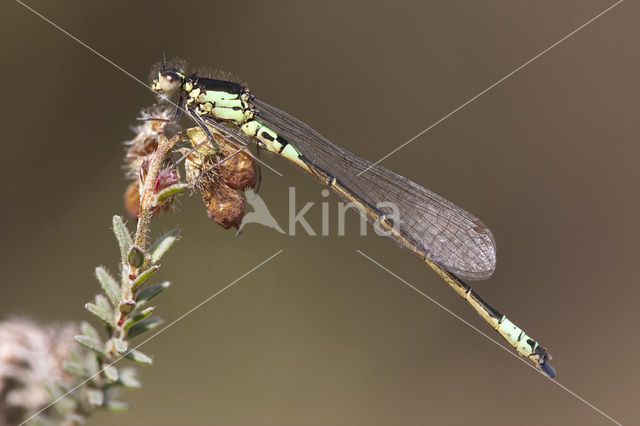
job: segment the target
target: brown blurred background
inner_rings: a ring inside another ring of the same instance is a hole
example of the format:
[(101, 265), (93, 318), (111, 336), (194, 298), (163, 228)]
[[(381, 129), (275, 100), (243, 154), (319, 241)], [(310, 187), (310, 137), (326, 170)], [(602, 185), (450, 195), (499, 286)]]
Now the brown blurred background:
[[(156, 362), (142, 371), (143, 389), (125, 394), (135, 404), (130, 414), (96, 414), (91, 424), (169, 425), (180, 424), (290, 425), (304, 424), (599, 425), (611, 422), (355, 252), (358, 248), (496, 339), (500, 338), (424, 264), (381, 237), (358, 237), (358, 216), (349, 214), (347, 237), (308, 237), (300, 227), (295, 238), (252, 224), (239, 237), (209, 222), (198, 197), (183, 198), (177, 213), (163, 215), (153, 226), (157, 234), (177, 224), (184, 227), (184, 239), (167, 257), (160, 277), (175, 283), (157, 302), (159, 315), (171, 321), (282, 248), (283, 253), (142, 347)], [(640, 46), (637, 3), (626, 1), (386, 160), (382, 164), (443, 195), (482, 218), (492, 229), (498, 243), (498, 267), (492, 279), (474, 284), (478, 291), (552, 352), (559, 382), (624, 424), (640, 424), (637, 410), (639, 374), (638, 308), (638, 162)], [(30, 0), (28, 4), (143, 81), (164, 48), (168, 56), (181, 56), (195, 67), (221, 68), (244, 77), (258, 96), (308, 122), (327, 137), (366, 158), (375, 161), (610, 6), (613, 1), (303, 2), (83, 2)], [(155, 101), (151, 92), (14, 1), (4, 1), (1, 7), (0, 45), (3, 92), (2, 125), (1, 314), (26, 314), (44, 322), (89, 319), (83, 305), (98, 289), (92, 269), (102, 263), (115, 270), (118, 252), (109, 227), (112, 214), (123, 214), (122, 145), (140, 108)], [(265, 169), (261, 195), (280, 224), (286, 227), (288, 186), (296, 185), (298, 206), (315, 201), (307, 220), (320, 230), (321, 185), (281, 159), (268, 157), (267, 161), (286, 176), (280, 177)], [(331, 212), (335, 218), (337, 200), (331, 196)]]

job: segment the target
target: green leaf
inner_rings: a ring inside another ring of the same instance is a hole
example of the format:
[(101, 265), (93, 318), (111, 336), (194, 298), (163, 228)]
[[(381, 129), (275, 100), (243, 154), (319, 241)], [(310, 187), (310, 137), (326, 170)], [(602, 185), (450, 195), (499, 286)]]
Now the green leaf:
[(59, 396), (63, 395), (67, 398), (72, 400), (76, 402), (80, 401), (78, 389), (73, 388), (77, 387), (70, 383), (66, 384), (56, 380), (55, 384), (59, 392)]
[(136, 278), (131, 287), (132, 291), (134, 291), (141, 285), (149, 279), (160, 267), (156, 265), (154, 265), (144, 271)]
[(118, 370), (115, 366), (111, 365), (107, 365), (103, 367), (103, 371), (105, 376), (110, 383), (114, 383), (118, 381), (119, 375)]
[(151, 365), (152, 363), (152, 359), (148, 356), (145, 354), (141, 352), (136, 350), (133, 350), (128, 352), (123, 356), (137, 363), (145, 365)]
[(142, 386), (141, 382), (134, 378), (128, 377), (130, 378), (123, 379), (125, 378), (120, 378), (119, 384), (126, 389), (140, 389)]
[(101, 407), (104, 403), (104, 394), (102, 390), (88, 388), (87, 390), (86, 388), (86, 393), (89, 404), (94, 407)]
[(120, 249), (122, 262), (126, 264), (127, 255), (133, 243), (131, 236), (123, 221), (121, 217), (116, 215), (117, 216), (113, 216), (113, 230), (119, 245)]
[(100, 368), (99, 367), (99, 362), (98, 357), (94, 356), (90, 354), (87, 354), (86, 358), (83, 362), (85, 368), (89, 376), (92, 376), (99, 372)]
[(174, 196), (190, 188), (190, 185), (185, 183), (177, 183), (166, 188), (160, 191), (157, 195), (157, 200), (161, 203)]
[(102, 356), (105, 356), (104, 351), (103, 344), (99, 341), (89, 336), (83, 335), (76, 335), (74, 338), (76, 342), (85, 347), (93, 351)]
[(180, 233), (180, 229), (176, 228), (168, 232), (163, 235), (152, 245), (150, 249), (151, 257), (151, 263), (154, 264), (158, 263), (162, 257), (169, 249), (175, 242), (179, 240)]
[(100, 283), (101, 287), (113, 306), (117, 306), (117, 304), (121, 296), (121, 291), (120, 287), (118, 283), (109, 273), (104, 267), (100, 266), (101, 267), (97, 267), (95, 271), (96, 277)]
[(85, 321), (81, 322), (80, 330), (82, 334), (95, 339), (96, 340), (100, 340), (100, 337), (98, 333), (94, 327), (89, 323)]
[(113, 339), (114, 345), (117, 353), (119, 354), (123, 354), (127, 351), (128, 347), (128, 342), (124, 340), (118, 339)]
[(142, 266), (144, 262), (145, 255), (143, 251), (140, 247), (133, 245), (129, 251), (127, 255), (127, 260), (128, 264), (137, 268)]
[(125, 368), (120, 371), (119, 381), (117, 382), (125, 388), (132, 389), (137, 389), (141, 388), (141, 383), (136, 379), (137, 371), (133, 368)]
[(146, 287), (139, 292), (136, 297), (138, 306), (142, 306), (147, 302), (170, 286), (170, 282), (164, 281), (166, 282), (156, 283)]
[[(57, 382), (53, 385), (48, 383), (44, 385), (50, 395), (55, 395), (52, 399), (57, 401), (53, 407), (58, 415), (65, 416), (69, 412), (75, 409), (78, 400), (75, 395), (69, 392), (69, 389)], [(50, 417), (45, 417), (45, 424), (52, 425)]]
[(29, 425), (32, 426), (54, 426), (53, 422), (47, 418), (42, 415), (44, 414), (39, 414), (35, 417), (30, 419), (29, 421)]
[(67, 360), (62, 363), (63, 370), (72, 375), (78, 378), (83, 379), (89, 376), (83, 366), (79, 363)]
[(138, 335), (151, 330), (164, 323), (164, 320), (158, 317), (150, 317), (142, 320), (131, 326), (128, 330), (127, 334), (127, 338), (132, 338)]
[(113, 400), (108, 400), (104, 405), (105, 408), (110, 411), (115, 412), (121, 412), (129, 410), (131, 406), (130, 404), (126, 402)]
[(101, 320), (111, 327), (113, 327), (114, 318), (112, 313), (102, 308), (95, 304), (90, 303), (86, 303), (85, 308), (94, 315)]
[(129, 268), (123, 267), (122, 267), (120, 273), (121, 271), (121, 287), (122, 289), (126, 288), (129, 284), (130, 281), (129, 276)]
[(61, 394), (58, 390), (59, 389), (55, 389), (51, 383), (46, 383), (46, 381), (43, 385), (45, 390), (49, 395), (50, 399), (54, 400), (59, 398)]
[(68, 413), (66, 419), (68, 422), (64, 424), (86, 424), (86, 418), (83, 416), (79, 414), (75, 413)]
[[(76, 351), (72, 349), (70, 349), (69, 352), (69, 359), (74, 362), (79, 363), (81, 362), (81, 358), (80, 357)], [(85, 334), (84, 332), (83, 334)]]
[(126, 330), (134, 324), (141, 320), (145, 318), (152, 313), (155, 308), (156, 307), (148, 307), (135, 315), (132, 317), (128, 318), (125, 322), (123, 326), (124, 330)]
[(94, 303), (102, 309), (109, 312), (113, 316), (114, 312), (113, 308), (109, 302), (106, 297), (101, 294), (96, 294), (94, 298)]

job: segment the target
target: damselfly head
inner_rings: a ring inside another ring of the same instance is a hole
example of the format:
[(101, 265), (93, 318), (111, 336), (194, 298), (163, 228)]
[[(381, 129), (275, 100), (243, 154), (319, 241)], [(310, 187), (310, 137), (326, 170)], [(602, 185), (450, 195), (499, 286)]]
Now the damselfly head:
[(157, 73), (157, 77), (153, 81), (152, 88), (155, 92), (163, 94), (170, 96), (174, 93), (178, 91), (182, 85), (185, 79), (185, 75), (181, 72), (173, 69), (163, 69)]

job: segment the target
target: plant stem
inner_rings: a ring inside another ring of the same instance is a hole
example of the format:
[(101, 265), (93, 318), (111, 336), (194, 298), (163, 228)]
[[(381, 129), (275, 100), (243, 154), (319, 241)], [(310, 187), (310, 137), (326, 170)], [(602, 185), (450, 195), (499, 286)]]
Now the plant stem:
[(161, 167), (169, 151), (175, 144), (180, 137), (175, 136), (170, 140), (161, 132), (158, 136), (158, 146), (151, 159), (148, 171), (143, 183), (143, 189), (141, 193), (139, 215), (136, 233), (133, 243), (145, 251), (150, 222), (153, 215), (153, 210), (155, 206), (155, 201), (156, 195), (155, 186), (158, 179)]
[[(157, 137), (158, 145), (156, 150), (151, 157), (146, 175), (141, 182), (142, 188), (140, 196), (140, 201), (138, 219), (136, 233), (134, 239), (134, 245), (138, 246), (145, 253), (150, 226), (156, 204), (156, 183), (167, 155), (180, 138), (178, 134), (169, 140), (167, 139), (163, 132), (159, 132)], [(134, 299), (131, 285), (141, 271), (147, 268), (149, 263), (149, 259), (146, 255), (144, 263), (141, 267), (136, 267), (129, 265), (124, 265), (129, 267), (129, 277), (128, 284), (123, 292), (123, 299)], [(127, 315), (122, 314), (121, 320)]]

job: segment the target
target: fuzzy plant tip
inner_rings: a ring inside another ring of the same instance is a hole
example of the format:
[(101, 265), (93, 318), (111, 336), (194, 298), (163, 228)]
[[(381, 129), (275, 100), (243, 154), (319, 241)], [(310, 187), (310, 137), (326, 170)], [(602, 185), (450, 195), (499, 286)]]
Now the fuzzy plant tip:
[[(69, 360), (70, 352), (75, 346), (74, 337), (79, 328), (73, 324), (41, 325), (27, 318), (12, 318), (0, 322), (0, 425), (9, 425), (18, 424), (47, 406), (51, 399), (47, 387), (69, 386), (74, 381), (74, 376), (65, 370), (65, 363)], [(47, 409), (40, 416), (50, 416), (55, 413)]]

